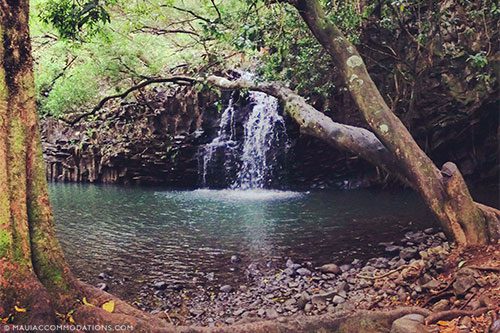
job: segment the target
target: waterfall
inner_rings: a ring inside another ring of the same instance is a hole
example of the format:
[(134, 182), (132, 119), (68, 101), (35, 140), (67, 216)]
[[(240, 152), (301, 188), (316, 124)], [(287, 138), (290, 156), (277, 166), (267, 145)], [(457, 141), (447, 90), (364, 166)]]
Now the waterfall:
[(251, 189), (256, 188), (263, 188), (270, 179), (275, 162), (269, 154), (274, 145), (278, 145), (279, 133), (274, 131), (278, 128), (285, 128), (284, 119), (278, 112), (278, 99), (260, 92), (249, 92), (249, 99), (255, 104), (249, 117), (244, 127), (244, 137), (241, 160), (242, 163), (236, 179), (231, 188)]
[[(224, 177), (228, 178), (226, 182), (227, 187), (244, 190), (264, 188), (270, 186), (276, 170), (280, 163), (280, 157), (286, 149), (287, 141), (284, 118), (279, 114), (279, 105), (277, 99), (262, 92), (249, 92), (248, 97), (251, 108), (250, 113), (241, 118), (245, 119), (243, 123), (235, 124), (235, 117), (239, 111), (235, 106), (232, 97), (227, 107), (223, 112), (220, 119), (219, 129), (216, 137), (203, 148), (201, 162), (202, 186), (207, 187), (211, 185), (207, 175), (211, 173), (224, 171)], [(236, 137), (236, 126), (242, 126), (243, 137)], [(221, 155), (225, 161), (221, 162)], [(231, 173), (235, 168), (236, 172)]]
[(235, 135), (234, 120), (234, 114), (235, 110), (233, 104), (233, 97), (231, 97), (229, 101), (228, 105), (221, 115), (217, 136), (208, 144), (204, 146), (202, 157), (202, 184), (205, 188), (207, 185), (207, 174), (214, 158), (214, 154), (219, 148), (226, 149), (233, 146), (238, 143), (234, 139)]

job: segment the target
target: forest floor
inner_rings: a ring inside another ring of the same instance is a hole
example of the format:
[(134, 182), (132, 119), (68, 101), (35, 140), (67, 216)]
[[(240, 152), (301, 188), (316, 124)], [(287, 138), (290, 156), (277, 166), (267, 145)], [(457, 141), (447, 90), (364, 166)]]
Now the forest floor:
[[(420, 232), (408, 232), (402, 240), (380, 244), (385, 247), (387, 257), (372, 258), (364, 263), (356, 259), (350, 264), (338, 265), (334, 263), (315, 268), (309, 263), (294, 263), (290, 258), (279, 267), (253, 264), (244, 269), (248, 282), (237, 287), (226, 285), (215, 290), (199, 286), (197, 290), (173, 290), (161, 287), (152, 293), (151, 304), (163, 304), (155, 309), (149, 308), (152, 313), (176, 325), (199, 325), (212, 327), (263, 320), (283, 320), (287, 317), (301, 315), (315, 315), (342, 311), (353, 312), (359, 310), (385, 310), (411, 306), (418, 306), (429, 310), (429, 316), (411, 315), (401, 322), (401, 332), (435, 332), (452, 333), (500, 332), (499, 310), (500, 306), (500, 246), (494, 245), (485, 247), (462, 249), (448, 243), (443, 233), (428, 229)], [(144, 299), (143, 307), (148, 310), (148, 300)]]

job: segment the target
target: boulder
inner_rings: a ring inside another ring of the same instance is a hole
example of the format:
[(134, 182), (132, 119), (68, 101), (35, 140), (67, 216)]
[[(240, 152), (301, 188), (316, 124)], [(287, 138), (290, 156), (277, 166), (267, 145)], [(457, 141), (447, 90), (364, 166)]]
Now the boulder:
[(326, 273), (339, 274), (341, 271), (339, 267), (335, 264), (331, 263), (332, 264), (327, 264), (323, 265), (317, 269), (321, 272), (324, 273)]
[(427, 329), (424, 324), (424, 316), (417, 314), (409, 314), (398, 319), (393, 322), (390, 333), (430, 333), (430, 330)]

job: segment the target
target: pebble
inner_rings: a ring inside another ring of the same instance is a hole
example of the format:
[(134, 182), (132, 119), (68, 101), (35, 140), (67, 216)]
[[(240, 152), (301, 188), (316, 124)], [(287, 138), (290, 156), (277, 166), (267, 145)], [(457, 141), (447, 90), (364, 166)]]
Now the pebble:
[(298, 268), (296, 272), (301, 276), (310, 276), (312, 274), (310, 270), (305, 268)]
[(233, 287), (229, 285), (223, 285), (219, 290), (224, 293), (229, 293), (233, 291)]

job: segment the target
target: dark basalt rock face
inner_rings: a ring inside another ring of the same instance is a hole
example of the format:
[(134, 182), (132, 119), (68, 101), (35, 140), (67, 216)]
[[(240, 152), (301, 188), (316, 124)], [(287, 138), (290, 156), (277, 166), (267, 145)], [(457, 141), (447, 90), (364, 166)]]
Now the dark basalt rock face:
[(198, 166), (197, 157), (198, 147), (209, 139), (217, 125), (218, 110), (214, 104), (215, 98), (209, 94), (197, 92), (193, 89), (178, 88), (172, 91), (149, 92), (145, 102), (130, 102), (114, 105), (76, 126), (70, 126), (54, 119), (46, 119), (42, 121), (42, 136), (44, 155), (47, 165), (48, 180), (70, 182), (120, 183), (125, 184), (135, 183), (144, 184), (167, 183), (174, 186), (193, 187), (198, 183)]

